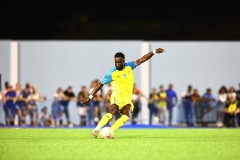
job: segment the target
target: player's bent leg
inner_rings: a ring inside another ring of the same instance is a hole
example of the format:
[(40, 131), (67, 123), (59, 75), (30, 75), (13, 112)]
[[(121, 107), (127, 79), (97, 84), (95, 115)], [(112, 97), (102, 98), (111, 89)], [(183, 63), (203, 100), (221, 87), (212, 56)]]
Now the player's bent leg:
[(131, 105), (129, 104), (127, 104), (127, 105), (123, 107), (121, 111), (122, 115), (118, 120), (117, 118), (117, 120), (111, 127), (114, 131), (123, 126), (128, 120), (130, 116), (131, 107), (130, 109)]
[(112, 119), (113, 115), (118, 108), (119, 107), (115, 104), (114, 104), (110, 106), (108, 110), (108, 113), (107, 113), (102, 117), (100, 121), (96, 127), (92, 132), (91, 135), (95, 138), (97, 138), (97, 136), (101, 128), (108, 123), (108, 121)]

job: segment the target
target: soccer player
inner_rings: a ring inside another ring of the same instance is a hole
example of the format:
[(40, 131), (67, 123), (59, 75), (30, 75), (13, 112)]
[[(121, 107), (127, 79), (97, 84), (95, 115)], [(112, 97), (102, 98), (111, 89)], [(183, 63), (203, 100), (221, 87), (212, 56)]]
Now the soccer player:
[(153, 55), (163, 53), (165, 49), (159, 48), (156, 49), (146, 54), (142, 57), (139, 59), (125, 63), (125, 55), (121, 52), (117, 52), (114, 57), (115, 65), (115, 67), (108, 71), (106, 74), (98, 84), (93, 90), (90, 95), (81, 102), (82, 104), (89, 103), (98, 91), (106, 84), (110, 83), (113, 87), (112, 93), (111, 96), (110, 105), (107, 112), (101, 119), (98, 124), (95, 128), (91, 133), (91, 135), (95, 138), (97, 138), (97, 136), (100, 130), (113, 116), (116, 111), (119, 110), (121, 114), (121, 117), (117, 119), (113, 125), (111, 127), (114, 131), (121, 127), (122, 126), (127, 122), (130, 117), (130, 111), (132, 114), (134, 107), (134, 106), (132, 102), (132, 97), (134, 85), (134, 77), (133, 70), (138, 66), (151, 58)]

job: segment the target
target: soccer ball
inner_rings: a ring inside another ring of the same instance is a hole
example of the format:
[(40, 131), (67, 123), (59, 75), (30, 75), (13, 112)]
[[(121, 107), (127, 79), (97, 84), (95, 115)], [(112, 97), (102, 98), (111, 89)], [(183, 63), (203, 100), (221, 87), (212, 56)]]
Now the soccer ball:
[(103, 127), (100, 132), (101, 138), (106, 139), (112, 139), (114, 134), (114, 132), (112, 128), (108, 127)]

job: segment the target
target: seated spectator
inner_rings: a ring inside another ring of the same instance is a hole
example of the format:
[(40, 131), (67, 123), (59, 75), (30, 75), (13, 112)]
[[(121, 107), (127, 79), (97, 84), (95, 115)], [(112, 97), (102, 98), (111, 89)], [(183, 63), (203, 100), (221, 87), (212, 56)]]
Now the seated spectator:
[(42, 114), (40, 118), (40, 125), (43, 126), (51, 127), (53, 125), (52, 120), (52, 115), (48, 113), (48, 109), (45, 105), (41, 110)]
[(235, 118), (236, 118), (235, 115), (238, 114), (239, 114), (239, 110), (240, 106), (238, 103), (237, 98), (236, 100), (236, 96), (230, 96), (228, 101), (225, 107), (224, 114), (224, 126), (227, 127), (236, 127)]

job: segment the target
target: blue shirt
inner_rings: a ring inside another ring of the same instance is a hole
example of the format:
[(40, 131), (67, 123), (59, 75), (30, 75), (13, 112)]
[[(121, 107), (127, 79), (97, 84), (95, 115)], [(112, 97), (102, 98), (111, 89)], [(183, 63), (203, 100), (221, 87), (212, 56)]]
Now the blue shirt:
[[(15, 104), (13, 100), (6, 100), (6, 107), (10, 108), (14, 108), (15, 106)], [(15, 98), (17, 95), (15, 91), (9, 91), (6, 93), (6, 97)]]
[(168, 99), (172, 101), (173, 103), (174, 98), (178, 96), (177, 95), (175, 91), (169, 89), (167, 90), (166, 91)]

